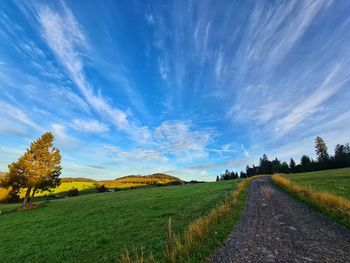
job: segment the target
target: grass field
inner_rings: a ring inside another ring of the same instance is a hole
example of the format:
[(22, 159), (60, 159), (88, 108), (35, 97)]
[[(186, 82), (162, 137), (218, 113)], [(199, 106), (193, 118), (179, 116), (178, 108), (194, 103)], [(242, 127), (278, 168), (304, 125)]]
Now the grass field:
[(272, 175), (272, 181), (298, 199), (306, 203), (320, 212), (323, 213), (336, 221), (350, 228), (350, 168), (345, 168), (341, 169), (329, 170), (305, 173), (285, 175)]
[(286, 178), (300, 185), (309, 186), (319, 191), (325, 191), (338, 196), (350, 199), (350, 168), (342, 168), (344, 169), (339, 169), (320, 171), (304, 173), (286, 175)]
[[(171, 216), (173, 224), (173, 232), (181, 234), (195, 218), (205, 215), (214, 207), (224, 201), (226, 191), (228, 196), (237, 185), (238, 180), (190, 185), (143, 189), (110, 193), (93, 194), (71, 198), (66, 198), (43, 203), (41, 208), (21, 212), (13, 211), (0, 215), (0, 258), (2, 262), (94, 262), (98, 261), (115, 262), (124, 248), (139, 248), (143, 246), (146, 251), (152, 253), (158, 261), (164, 261), (164, 248), (166, 240), (167, 226), (167, 220)], [(13, 209), (13, 205), (0, 205), (0, 210), (4, 211)]]

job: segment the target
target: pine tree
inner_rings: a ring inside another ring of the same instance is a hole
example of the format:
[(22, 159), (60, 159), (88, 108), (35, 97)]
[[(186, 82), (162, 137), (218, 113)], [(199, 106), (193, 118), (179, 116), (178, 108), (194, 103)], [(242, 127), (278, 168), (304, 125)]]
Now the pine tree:
[(289, 165), (290, 171), (291, 173), (295, 173), (296, 171), (296, 164), (293, 158), (291, 158), (290, 161)]
[(38, 139), (31, 143), (29, 149), (15, 162), (9, 165), (9, 170), (6, 181), (9, 185), (24, 188), (26, 188), (25, 198), (24, 196), (23, 206), (29, 207), (31, 199), (34, 197), (36, 192), (39, 191), (49, 190), (56, 187), (60, 184), (59, 176), (60, 176), (62, 167), (60, 165), (61, 158), (60, 151), (53, 146), (54, 137), (51, 132), (47, 132)]
[(327, 151), (327, 147), (326, 144), (322, 138), (318, 136), (315, 140), (315, 149), (317, 157), (317, 159), (319, 163), (326, 162), (329, 160), (329, 155)]

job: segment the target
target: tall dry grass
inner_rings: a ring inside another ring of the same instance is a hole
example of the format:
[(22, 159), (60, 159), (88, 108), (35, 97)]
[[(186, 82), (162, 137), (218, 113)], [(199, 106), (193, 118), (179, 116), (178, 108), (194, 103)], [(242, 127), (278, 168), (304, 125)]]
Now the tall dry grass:
[(295, 195), (300, 199), (308, 203), (317, 209), (326, 214), (337, 220), (338, 222), (342, 223), (348, 227), (350, 227), (350, 200), (345, 198), (340, 197), (327, 192), (316, 191), (316, 190), (310, 187), (306, 186), (302, 186), (295, 183), (287, 179), (280, 174), (272, 175), (272, 181), (283, 188), (284, 188), (289, 192)]
[(118, 262), (123, 263), (157, 263), (152, 255), (146, 255), (143, 247), (139, 248), (141, 249), (135, 249), (131, 250), (131, 253), (126, 247), (124, 250), (121, 254), (118, 260)]

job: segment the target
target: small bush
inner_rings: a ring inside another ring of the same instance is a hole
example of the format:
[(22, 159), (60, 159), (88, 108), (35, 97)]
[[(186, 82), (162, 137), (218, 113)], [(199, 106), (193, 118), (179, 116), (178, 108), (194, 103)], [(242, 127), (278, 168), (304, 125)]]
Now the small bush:
[(77, 188), (73, 188), (69, 190), (68, 193), (68, 197), (72, 197), (79, 196), (79, 190)]
[(102, 186), (98, 186), (95, 188), (97, 193), (102, 193), (107, 191), (107, 189), (103, 184)]

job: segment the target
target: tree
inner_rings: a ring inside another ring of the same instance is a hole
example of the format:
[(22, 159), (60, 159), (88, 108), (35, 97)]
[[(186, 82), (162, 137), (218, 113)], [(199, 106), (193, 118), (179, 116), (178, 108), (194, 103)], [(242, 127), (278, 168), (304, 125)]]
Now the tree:
[(335, 152), (333, 160), (334, 166), (336, 168), (341, 168), (346, 167), (350, 165), (350, 159), (349, 144), (345, 145), (337, 144), (335, 147)]
[(73, 188), (69, 190), (67, 195), (69, 196), (67, 197), (72, 197), (79, 196), (79, 190), (77, 188)]
[(289, 168), (291, 173), (295, 173), (296, 171), (296, 164), (293, 158), (290, 159)]
[(240, 173), (240, 178), (247, 178), (247, 174), (242, 171)]
[(267, 156), (268, 155), (264, 154), (263, 155), (260, 159), (260, 163), (259, 174), (272, 174), (272, 162), (269, 161)]
[(221, 180), (219, 178), (219, 176), (217, 176), (216, 181), (217, 181)]
[(305, 172), (313, 170), (312, 169), (312, 162), (310, 158), (306, 155), (303, 155), (301, 158), (300, 162), (301, 168), (301, 172)]
[(59, 175), (60, 176), (62, 167), (60, 165), (61, 158), (60, 151), (56, 148), (53, 145), (54, 136), (49, 132), (43, 134), (40, 138), (31, 143), (29, 149), (15, 162), (9, 165), (9, 171), (5, 180), (9, 186), (21, 188), (27, 188), (23, 202), (23, 207), (30, 207), (31, 198), (35, 197), (35, 192), (40, 191), (49, 190), (58, 186), (60, 183)]
[(290, 173), (290, 170), (288, 165), (287, 162), (282, 162), (280, 170), (281, 168), (281, 171), (279, 172), (286, 174)]
[(318, 136), (315, 140), (315, 149), (320, 170), (321, 169), (325, 169), (329, 168), (329, 155), (327, 151), (327, 147), (326, 144), (322, 138)]
[(276, 157), (275, 160), (274, 159), (271, 163), (272, 166), (271, 171), (273, 173), (280, 173), (282, 169), (281, 168), (281, 163)]

